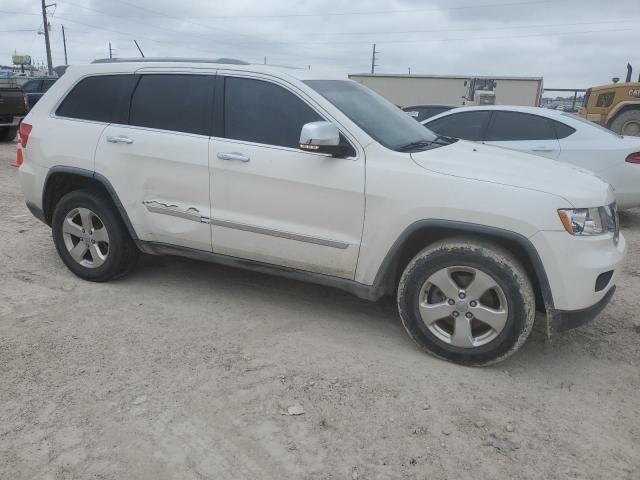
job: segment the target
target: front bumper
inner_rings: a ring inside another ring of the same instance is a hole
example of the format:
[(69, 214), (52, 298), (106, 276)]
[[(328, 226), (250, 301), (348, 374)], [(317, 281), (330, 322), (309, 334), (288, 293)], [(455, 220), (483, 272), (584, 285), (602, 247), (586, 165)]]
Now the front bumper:
[[(607, 294), (619, 276), (627, 250), (627, 244), (624, 235), (620, 234), (617, 245), (611, 233), (592, 237), (574, 237), (563, 231), (541, 231), (529, 238), (537, 251), (545, 269), (552, 297), (551, 308), (560, 311), (577, 311), (587, 309), (599, 303)], [(599, 278), (608, 272), (612, 272), (606, 283), (598, 282)]]
[(570, 311), (554, 310), (547, 313), (548, 317), (548, 326), (550, 335), (576, 328), (590, 322), (597, 317), (608, 304), (616, 289), (614, 284), (606, 293), (604, 297), (594, 305), (583, 309)]

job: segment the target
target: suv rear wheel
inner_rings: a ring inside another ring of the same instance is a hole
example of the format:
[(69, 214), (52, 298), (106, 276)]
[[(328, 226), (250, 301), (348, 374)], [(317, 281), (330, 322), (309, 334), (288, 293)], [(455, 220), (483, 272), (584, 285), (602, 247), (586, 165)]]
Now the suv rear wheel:
[(535, 297), (531, 283), (523, 267), (510, 252), (494, 244), (480, 240), (459, 238), (447, 240), (430, 246), (421, 251), (407, 266), (400, 280), (397, 299), (400, 316), (406, 330), (416, 343), (431, 354), (460, 364), (482, 366), (501, 360), (514, 353), (522, 346), (531, 331), (535, 317)]
[(58, 203), (53, 214), (52, 229), (55, 246), (61, 258), (67, 267), (78, 276), (86, 280), (98, 282), (107, 281), (125, 275), (134, 267), (140, 252), (130, 237), (118, 213), (112, 204), (111, 200), (103, 194), (90, 190), (77, 190), (66, 194)]

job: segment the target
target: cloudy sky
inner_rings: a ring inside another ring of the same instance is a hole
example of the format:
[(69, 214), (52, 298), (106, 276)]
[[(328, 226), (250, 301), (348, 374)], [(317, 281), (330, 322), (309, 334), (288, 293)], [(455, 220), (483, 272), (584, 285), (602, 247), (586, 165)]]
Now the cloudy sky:
[[(131, 57), (139, 55), (132, 40), (137, 38), (146, 56), (236, 57), (252, 62), (284, 65), (306, 67), (324, 74), (344, 75), (369, 70), (373, 42), (379, 51), (377, 72), (436, 74), (544, 76), (546, 87), (585, 87), (608, 82), (612, 76), (624, 77), (627, 61), (635, 65), (634, 79), (640, 72), (640, 52), (637, 34), (640, 27), (640, 0), (314, 0), (303, 2), (296, 0), (47, 0), (58, 5), (49, 8), (54, 66), (64, 63), (61, 25), (65, 25), (69, 63), (85, 63), (108, 56), (108, 42), (111, 41), (116, 57)], [(13, 52), (29, 54), (38, 62), (46, 59), (40, 9), (40, 0), (0, 0), (0, 63), (9, 65)]]

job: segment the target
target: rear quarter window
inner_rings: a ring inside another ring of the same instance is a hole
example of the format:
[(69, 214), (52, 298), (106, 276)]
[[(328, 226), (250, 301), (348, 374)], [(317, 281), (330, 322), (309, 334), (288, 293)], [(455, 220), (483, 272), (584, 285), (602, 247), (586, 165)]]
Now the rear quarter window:
[(34, 93), (39, 91), (41, 87), (41, 81), (37, 80), (32, 80), (25, 83), (22, 88), (23, 91), (29, 93)]
[(56, 111), (56, 116), (93, 121), (126, 124), (127, 120), (129, 99), (137, 78), (132, 74), (124, 74), (122, 75), (103, 75), (84, 78), (77, 83), (65, 98)]
[(555, 121), (553, 121), (554, 126), (556, 131), (557, 138), (559, 139), (563, 139), (568, 137), (577, 131), (574, 128), (567, 125), (563, 123)]

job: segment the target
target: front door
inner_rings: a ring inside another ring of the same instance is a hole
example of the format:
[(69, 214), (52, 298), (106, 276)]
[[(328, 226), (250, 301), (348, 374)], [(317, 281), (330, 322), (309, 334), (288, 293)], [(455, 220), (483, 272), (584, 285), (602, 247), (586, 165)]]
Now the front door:
[(214, 75), (174, 74), (153, 73), (142, 75), (133, 93), (130, 108), (129, 125), (111, 124), (103, 132), (97, 147), (95, 170), (109, 179), (132, 222), (141, 240), (172, 244), (211, 252), (209, 181), (208, 161), (209, 138), (214, 79)]
[(224, 117), (220, 117), (219, 135), (211, 139), (209, 156), (211, 180), (212, 228), (213, 251), (217, 253), (344, 278), (354, 278), (364, 219), (364, 153), (355, 149), (349, 158), (339, 158), (302, 151), (298, 147), (301, 128), (305, 123), (330, 119), (320, 114), (305, 101), (304, 93), (264, 78), (243, 78), (236, 75), (220, 78), (217, 89), (224, 83), (224, 94), (216, 97), (224, 101)]

